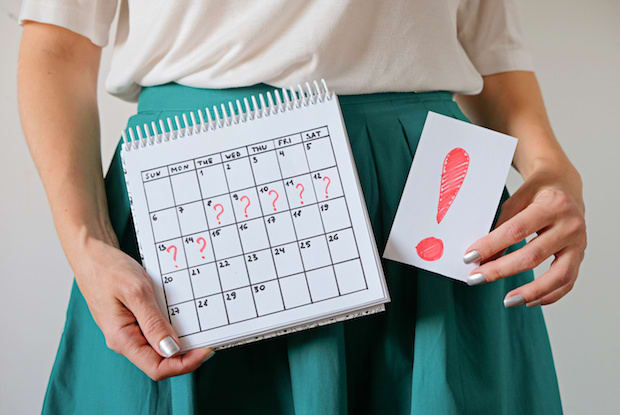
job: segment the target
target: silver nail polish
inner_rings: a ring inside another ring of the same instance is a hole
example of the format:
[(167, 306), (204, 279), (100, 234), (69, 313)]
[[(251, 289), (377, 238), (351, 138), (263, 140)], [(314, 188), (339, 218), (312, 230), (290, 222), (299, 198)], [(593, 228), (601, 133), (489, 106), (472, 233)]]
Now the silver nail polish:
[(473, 286), (485, 283), (486, 281), (484, 275), (480, 273), (475, 273), (477, 274), (470, 275), (467, 279), (467, 283), (469, 286)]
[(523, 305), (525, 302), (524, 296), (520, 295), (513, 295), (515, 296), (508, 297), (504, 299), (504, 306), (507, 308)]
[(203, 361), (203, 363), (204, 363), (213, 357), (215, 353), (215, 351), (211, 352)]
[(536, 307), (541, 305), (541, 300), (536, 300), (531, 302), (530, 302), (525, 305), (528, 307)]
[(175, 341), (170, 335), (160, 341), (159, 346), (162, 353), (166, 358), (170, 357), (176, 354), (180, 349), (179, 345)]
[(479, 252), (475, 250), (472, 250), (464, 255), (463, 260), (465, 264), (469, 264), (473, 262), (478, 262), (476, 261), (480, 260), (481, 256)]

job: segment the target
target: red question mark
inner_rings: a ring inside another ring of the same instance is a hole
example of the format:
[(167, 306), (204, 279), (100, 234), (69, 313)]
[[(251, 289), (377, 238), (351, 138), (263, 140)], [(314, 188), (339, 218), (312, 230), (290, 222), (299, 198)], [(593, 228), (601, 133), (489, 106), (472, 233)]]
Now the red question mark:
[(275, 194), (275, 197), (272, 203), (273, 209), (275, 211), (277, 211), (277, 209), (275, 205), (277, 200), (278, 200), (279, 196), (277, 192), (277, 191), (273, 190), (273, 189), (268, 192), (268, 195)]
[(175, 263), (175, 268), (179, 268), (178, 267), (177, 263), (176, 265), (177, 249), (175, 245), (170, 245), (166, 250), (169, 254), (172, 249), (174, 251), (173, 256), (173, 260)]
[(217, 215), (216, 216), (217, 221), (218, 219), (218, 224), (221, 224), (220, 219), (220, 217), (224, 211), (224, 209), (223, 205), (218, 203), (219, 204), (214, 205), (213, 209), (217, 211), (217, 209), (218, 205), (221, 209)]
[(328, 181), (326, 186), (325, 189), (325, 198), (328, 198), (328, 187), (329, 187), (331, 183), (331, 179), (329, 177), (325, 176), (323, 179), (323, 181), (327, 180)]
[[(202, 241), (202, 246), (200, 250), (200, 251), (202, 254), (206, 247), (206, 241), (204, 237), (199, 237), (198, 239), (197, 237), (196, 243), (201, 243)], [(203, 254), (202, 258), (204, 259), (205, 257)]]
[(241, 195), (240, 201), (244, 200), (245, 198), (247, 201), (247, 203), (244, 209), (244, 213), (246, 218), (248, 217), (247, 212), (248, 207), (249, 207), (251, 202), (250, 201), (249, 197), (245, 195), (243, 195), (242, 197)]
[(298, 190), (301, 186), (301, 192), (300, 190), (299, 196), (301, 200), (300, 199), (300, 204), (302, 204), (304, 203), (302, 199), (303, 199), (302, 195), (305, 189), (304, 188), (303, 184), (299, 183), (296, 186), (296, 187)]

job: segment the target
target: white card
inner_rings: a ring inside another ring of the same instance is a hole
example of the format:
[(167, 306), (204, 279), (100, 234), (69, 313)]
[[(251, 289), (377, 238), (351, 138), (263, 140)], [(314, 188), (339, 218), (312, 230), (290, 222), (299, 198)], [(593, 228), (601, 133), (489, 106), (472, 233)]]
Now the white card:
[(411, 265), (455, 279), (464, 281), (476, 265), (463, 263), (464, 252), (471, 244), (489, 232), (498, 206), (517, 143), (513, 137), (429, 111), (424, 127), (395, 217), (383, 257)]

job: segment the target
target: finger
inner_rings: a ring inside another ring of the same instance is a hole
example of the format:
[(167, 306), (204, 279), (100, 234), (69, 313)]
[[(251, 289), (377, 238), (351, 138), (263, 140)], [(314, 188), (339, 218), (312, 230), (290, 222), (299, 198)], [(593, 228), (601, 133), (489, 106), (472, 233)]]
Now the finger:
[(521, 211), (527, 207), (530, 202), (529, 190), (522, 186), (518, 190), (502, 204), (500, 210), (500, 214), (496, 223), (494, 229), (498, 227)]
[(196, 369), (208, 358), (214, 353), (211, 349), (205, 348), (193, 350), (183, 355), (176, 356), (169, 358), (162, 358), (145, 339), (140, 328), (137, 324), (133, 323), (125, 326), (118, 330), (114, 339), (115, 343), (112, 348), (123, 355), (152, 379), (156, 381), (170, 377), (188, 373)]
[(557, 235), (561, 235), (560, 230), (553, 229), (543, 233), (532, 240), (523, 247), (507, 255), (498, 258), (492, 261), (487, 262), (473, 270), (467, 281), (469, 285), (475, 285), (486, 282), (491, 282), (529, 270), (534, 268), (555, 253), (561, 251), (566, 245), (566, 241)]
[(537, 304), (535, 305), (549, 305), (554, 303), (563, 297), (569, 292), (571, 291), (574, 285), (574, 282), (565, 285), (553, 291), (549, 294), (535, 301)]
[(192, 350), (184, 354), (161, 360), (158, 369), (158, 373), (165, 378), (173, 376), (176, 376), (192, 372), (202, 365), (205, 361), (211, 358), (216, 353), (210, 348), (201, 348)]
[(515, 289), (508, 293), (505, 298), (504, 303), (507, 308), (534, 302), (542, 298), (567, 285), (572, 287), (577, 276), (578, 262), (578, 257), (574, 250), (566, 250), (557, 254), (556, 260), (552, 264), (549, 270), (533, 281)]
[(549, 224), (552, 219), (552, 215), (548, 210), (543, 208), (538, 204), (532, 204), (527, 207), (482, 238), (477, 241), (467, 249), (463, 259), (465, 263), (479, 262), (508, 247), (522, 240), (528, 236), (540, 230)]
[(180, 351), (179, 339), (177, 335), (167, 319), (162, 314), (155, 298), (155, 294), (148, 276), (143, 280), (138, 279), (127, 286), (124, 297), (124, 304), (134, 315), (144, 336), (153, 349), (162, 356), (167, 358), (172, 356)]

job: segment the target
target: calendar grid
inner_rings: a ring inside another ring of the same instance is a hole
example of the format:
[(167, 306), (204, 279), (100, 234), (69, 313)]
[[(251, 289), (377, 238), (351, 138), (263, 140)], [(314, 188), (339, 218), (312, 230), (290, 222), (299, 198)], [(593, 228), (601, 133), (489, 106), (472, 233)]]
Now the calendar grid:
[[(182, 337), (347, 295), (368, 289), (367, 283), (334, 149), (327, 125), (312, 129), (141, 171), (153, 237), (158, 253), (158, 264), (170, 321), (175, 329), (175, 314), (188, 312), (192, 301), (196, 319), (195, 324), (184, 319), (177, 333)], [(150, 191), (162, 179), (166, 181), (172, 194), (170, 203), (149, 204)], [(168, 247), (178, 244), (180, 261), (170, 259)], [(332, 176), (325, 188), (325, 200), (320, 199), (324, 177)], [(176, 228), (165, 230), (164, 222), (172, 220), (172, 208)], [(166, 275), (174, 276), (174, 283), (166, 286)], [(335, 189), (327, 198), (327, 188), (330, 184)], [(204, 244), (197, 255), (196, 249), (201, 239)], [(187, 281), (181, 280), (181, 270), (187, 277)], [(211, 309), (224, 315), (217, 317)], [(277, 189), (275, 200), (270, 194)], [(348, 286), (343, 289), (341, 278)], [(236, 242), (229, 243), (233, 234)], [(250, 261), (261, 261), (257, 266)], [(242, 206), (245, 197), (248, 205)], [(208, 240), (209, 250), (204, 251)], [(326, 220), (331, 217), (329, 228)]]

